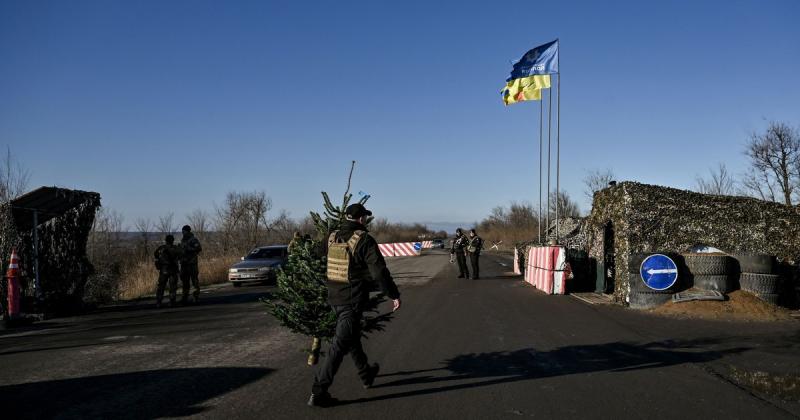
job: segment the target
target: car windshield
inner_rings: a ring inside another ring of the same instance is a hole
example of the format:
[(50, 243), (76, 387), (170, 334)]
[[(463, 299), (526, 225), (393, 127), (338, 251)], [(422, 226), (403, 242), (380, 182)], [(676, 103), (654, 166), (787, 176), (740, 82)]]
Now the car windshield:
[(255, 259), (268, 259), (281, 258), (283, 254), (284, 250), (283, 248), (258, 248), (251, 251), (251, 252), (244, 258), (248, 260)]

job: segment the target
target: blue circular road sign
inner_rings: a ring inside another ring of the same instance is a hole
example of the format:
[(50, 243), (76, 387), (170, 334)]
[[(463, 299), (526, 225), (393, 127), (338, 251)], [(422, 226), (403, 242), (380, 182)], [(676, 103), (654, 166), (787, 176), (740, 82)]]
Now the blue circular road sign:
[(419, 242), (415, 242), (413, 245), (413, 246), (416, 251), (420, 251), (422, 247), (422, 244)]
[(656, 290), (665, 290), (673, 286), (677, 280), (678, 276), (678, 271), (677, 266), (673, 260), (666, 256), (661, 254), (654, 254), (647, 257), (642, 263), (640, 269), (640, 275), (645, 284), (650, 288)]

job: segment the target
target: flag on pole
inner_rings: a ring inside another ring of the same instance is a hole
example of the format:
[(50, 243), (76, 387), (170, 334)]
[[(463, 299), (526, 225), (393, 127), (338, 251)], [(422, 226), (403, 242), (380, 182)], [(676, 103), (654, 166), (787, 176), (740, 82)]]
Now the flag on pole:
[(503, 100), (506, 105), (528, 100), (541, 100), (541, 90), (551, 87), (549, 74), (558, 73), (558, 39), (531, 49), (525, 53), (521, 59), (514, 63), (510, 77), (506, 79), (507, 84), (501, 91)]
[(531, 49), (525, 53), (522, 58), (513, 64), (513, 68), (510, 76), (506, 82), (511, 82), (512, 80), (539, 74), (550, 74), (559, 72), (558, 68), (559, 60), (558, 61), (559, 50), (558, 39)]
[(501, 91), (505, 105), (509, 105), (515, 103), (528, 100), (542, 100), (541, 90), (551, 86), (549, 73), (546, 75), (535, 75), (527, 77), (515, 79), (509, 82)]

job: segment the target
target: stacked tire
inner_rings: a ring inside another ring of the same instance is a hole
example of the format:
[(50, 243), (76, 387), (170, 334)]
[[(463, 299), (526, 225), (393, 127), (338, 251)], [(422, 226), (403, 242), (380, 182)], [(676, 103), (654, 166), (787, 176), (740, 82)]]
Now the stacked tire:
[[(652, 253), (635, 253), (631, 255), (628, 261), (628, 271), (627, 275), (630, 289), (629, 292), (629, 307), (633, 309), (651, 309), (667, 302), (671, 300), (673, 294), (677, 292), (677, 284), (665, 290), (656, 290), (652, 289), (645, 284), (641, 277), (640, 270), (642, 263), (648, 256), (657, 254), (657, 252)], [(674, 256), (668, 255), (675, 260)]]
[(685, 265), (693, 287), (702, 290), (717, 291), (722, 293), (726, 293), (735, 289), (735, 284), (733, 280), (734, 269), (733, 258), (727, 255), (719, 254), (691, 253), (693, 254), (683, 254)]
[(739, 282), (741, 289), (754, 294), (764, 301), (774, 305), (778, 304), (780, 292), (780, 275), (775, 273), (776, 264), (776, 260), (774, 256), (763, 254), (739, 254), (734, 257), (738, 263), (740, 271)]

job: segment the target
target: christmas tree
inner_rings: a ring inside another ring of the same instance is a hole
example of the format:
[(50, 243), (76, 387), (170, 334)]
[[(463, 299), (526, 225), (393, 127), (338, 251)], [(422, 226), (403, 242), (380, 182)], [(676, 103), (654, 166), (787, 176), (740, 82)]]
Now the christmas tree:
[[(322, 192), (324, 204), (324, 217), (316, 212), (310, 212), (318, 235), (317, 239), (305, 240), (294, 244), (287, 263), (278, 274), (277, 283), (277, 290), (272, 297), (265, 301), (271, 313), (286, 327), (295, 332), (312, 337), (312, 344), (308, 361), (309, 366), (317, 363), (322, 340), (332, 338), (335, 332), (336, 315), (327, 302), (326, 273), (326, 260), (323, 246), (332, 232), (337, 231), (345, 220), (345, 210), (353, 196), (349, 193), (355, 161), (352, 161), (347, 187), (341, 206), (334, 206), (326, 192)], [(382, 331), (385, 323), (391, 319), (392, 313), (365, 317), (361, 335), (376, 331)], [(381, 294), (370, 298), (365, 312), (377, 313), (377, 307), (384, 299)], [(364, 204), (369, 197), (360, 198), (359, 203)]]

